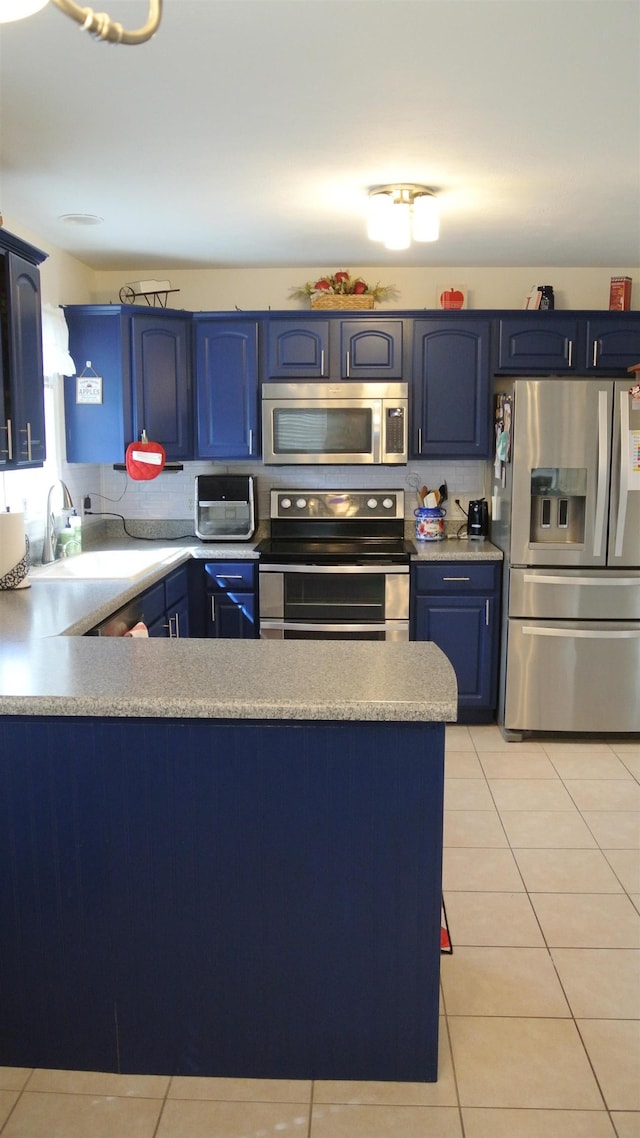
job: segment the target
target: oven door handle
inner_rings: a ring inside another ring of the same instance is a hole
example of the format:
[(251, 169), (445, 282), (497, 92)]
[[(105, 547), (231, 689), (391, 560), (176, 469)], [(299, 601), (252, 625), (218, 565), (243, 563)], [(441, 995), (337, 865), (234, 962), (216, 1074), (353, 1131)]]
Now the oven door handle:
[(258, 567), (260, 573), (268, 572), (279, 573), (330, 574), (334, 575), (351, 574), (387, 574), (392, 573), (409, 574), (409, 565), (401, 563), (353, 564), (314, 564), (310, 563), (298, 564), (276, 564), (264, 563), (260, 561)]
[(381, 632), (389, 630), (408, 630), (409, 621), (396, 620), (384, 622), (352, 623), (339, 622), (335, 623), (321, 622), (296, 622), (284, 620), (260, 620), (260, 630), (307, 631), (358, 633), (363, 632)]

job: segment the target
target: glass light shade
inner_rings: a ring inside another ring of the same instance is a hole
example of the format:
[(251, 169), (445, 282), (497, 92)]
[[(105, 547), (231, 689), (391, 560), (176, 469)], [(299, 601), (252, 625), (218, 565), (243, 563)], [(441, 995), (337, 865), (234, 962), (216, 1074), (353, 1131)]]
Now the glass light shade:
[(402, 250), (409, 247), (411, 238), (411, 207), (407, 201), (394, 202), (390, 212), (384, 242), (386, 248), (390, 250)]
[(438, 240), (439, 234), (439, 218), (438, 205), (435, 196), (428, 194), (419, 194), (414, 198), (413, 211), (413, 239), (418, 242), (429, 242)]
[(393, 202), (389, 193), (376, 193), (369, 196), (368, 209), (367, 230), (369, 239), (376, 241), (384, 241), (389, 223), (388, 219), (393, 208)]
[(16, 21), (32, 15), (46, 6), (49, 0), (0, 0), (0, 23)]

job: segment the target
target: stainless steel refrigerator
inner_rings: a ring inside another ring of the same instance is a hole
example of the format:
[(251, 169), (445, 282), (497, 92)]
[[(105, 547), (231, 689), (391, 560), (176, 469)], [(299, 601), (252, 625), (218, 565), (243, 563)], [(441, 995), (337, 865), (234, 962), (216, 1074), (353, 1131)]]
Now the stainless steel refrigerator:
[(491, 469), (491, 538), (505, 553), (500, 689), (498, 721), (506, 738), (521, 738), (525, 732), (640, 732), (640, 398), (633, 381), (551, 377), (496, 380), (496, 454)]

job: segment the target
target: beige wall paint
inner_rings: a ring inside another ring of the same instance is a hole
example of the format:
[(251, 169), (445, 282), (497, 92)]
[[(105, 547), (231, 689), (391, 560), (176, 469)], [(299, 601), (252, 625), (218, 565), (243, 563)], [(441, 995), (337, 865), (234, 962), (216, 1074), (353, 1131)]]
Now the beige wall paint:
[(387, 265), (353, 269), (349, 265), (300, 268), (168, 270), (151, 273), (134, 269), (117, 272), (96, 272), (93, 279), (91, 301), (96, 303), (117, 302), (122, 284), (148, 278), (167, 280), (180, 291), (168, 295), (169, 306), (190, 310), (233, 311), (237, 308), (247, 310), (308, 310), (308, 302), (290, 298), (291, 289), (330, 271), (345, 267), (371, 284), (393, 285), (397, 291), (395, 298), (377, 305), (380, 311), (396, 309), (432, 309), (437, 307), (437, 297), (443, 286), (462, 284), (468, 288), (469, 308), (522, 309), (525, 295), (537, 284), (553, 284), (558, 309), (608, 309), (610, 276), (625, 275), (633, 277), (632, 306), (640, 309), (640, 268), (614, 266), (610, 269), (582, 269), (562, 267), (480, 268), (397, 268)]

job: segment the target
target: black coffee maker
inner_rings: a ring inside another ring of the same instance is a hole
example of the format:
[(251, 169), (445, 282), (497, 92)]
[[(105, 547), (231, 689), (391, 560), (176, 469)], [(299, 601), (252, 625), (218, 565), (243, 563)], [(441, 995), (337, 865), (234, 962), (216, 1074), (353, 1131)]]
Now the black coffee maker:
[(488, 503), (483, 497), (482, 499), (469, 501), (468, 524), (468, 537), (471, 539), (478, 539), (483, 540), (488, 536), (489, 526)]

